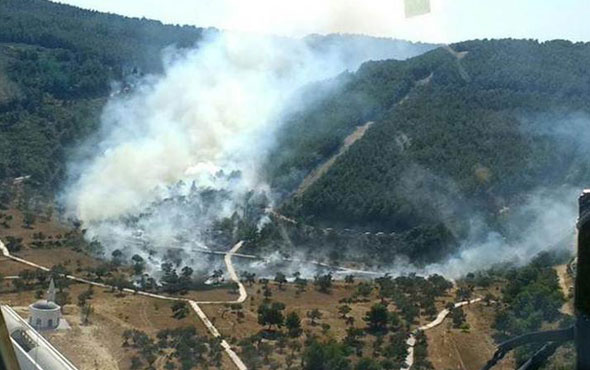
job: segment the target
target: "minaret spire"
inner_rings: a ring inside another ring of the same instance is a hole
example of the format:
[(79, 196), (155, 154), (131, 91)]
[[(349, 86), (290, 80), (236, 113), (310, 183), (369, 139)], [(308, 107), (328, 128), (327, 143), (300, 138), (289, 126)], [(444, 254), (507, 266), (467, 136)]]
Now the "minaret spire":
[(51, 278), (50, 281), (49, 287), (47, 291), (47, 301), (54, 302), (55, 302), (55, 297), (56, 293), (55, 292), (55, 284), (53, 278)]

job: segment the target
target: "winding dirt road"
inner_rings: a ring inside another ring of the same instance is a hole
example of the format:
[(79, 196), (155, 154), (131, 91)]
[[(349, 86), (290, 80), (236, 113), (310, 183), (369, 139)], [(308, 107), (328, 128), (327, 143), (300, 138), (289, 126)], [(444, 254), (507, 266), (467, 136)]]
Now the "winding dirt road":
[[(225, 255), (224, 260), (230, 277), (239, 287), (240, 296), (235, 301), (211, 301), (201, 302), (157, 294), (125, 288), (123, 291), (158, 299), (176, 301), (183, 301), (187, 302), (212, 335), (217, 338), (221, 337), (220, 333), (199, 306), (199, 303), (206, 304), (242, 303), (246, 300), (247, 296), (245, 288), (238, 278), (232, 263), (232, 257), (244, 243), (240, 241), (229, 251)], [(0, 251), (4, 257), (8, 258), (20, 263), (45, 271), (50, 271), (50, 269), (30, 261), (12, 255), (4, 244), (0, 239)], [(221, 344), (222, 347), (235, 365), (240, 370), (248, 370), (243, 362), (225, 339), (222, 339)], [(104, 288), (114, 288), (106, 284), (94, 282), (89, 280), (70, 275), (65, 275), (68, 279)]]
[[(168, 296), (124, 288), (125, 292), (137, 294), (157, 299), (187, 302), (212, 335), (217, 338), (222, 336), (200, 307), (199, 304), (220, 304), (243, 303), (247, 298), (247, 293), (235, 270), (232, 261), (233, 255), (240, 255), (238, 252), (243, 245), (243, 241), (239, 241), (227, 252), (219, 252), (224, 254), (224, 260), (230, 279), (238, 285), (239, 295), (237, 299), (229, 301), (197, 301), (181, 298)], [(414, 347), (416, 342), (415, 335), (417, 331), (423, 331), (431, 329), (441, 324), (450, 313), (449, 309), (444, 309), (438, 313), (435, 320), (416, 329), (407, 340), (408, 352), (403, 369), (409, 369), (413, 366), (414, 360)], [(45, 271), (50, 271), (50, 269), (30, 261), (11, 255), (6, 247), (0, 239), (0, 250), (3, 256), (23, 264)], [(221, 344), (227, 354), (235, 365), (240, 370), (248, 370), (243, 362), (225, 339), (222, 339)], [(66, 275), (66, 278), (76, 281), (104, 288), (113, 288), (109, 285), (95, 282), (71, 275)], [(455, 304), (456, 308), (481, 301), (481, 298), (476, 298), (469, 301), (463, 301)], [(354, 270), (350, 269), (342, 268), (344, 270), (353, 272), (379, 274), (375, 272)], [(326, 267), (333, 267), (316, 261), (311, 262)]]
[[(413, 366), (414, 360), (414, 348), (416, 341), (415, 336), (416, 332), (431, 329), (441, 324), (450, 312), (448, 309), (444, 309), (439, 312), (435, 320), (431, 322), (420, 327), (413, 332), (407, 340), (406, 343), (408, 347), (408, 353), (406, 357), (404, 369), (409, 369)], [(482, 298), (476, 298), (471, 300), (455, 303), (454, 307), (457, 308), (465, 305), (479, 302)]]
[(560, 265), (554, 267), (558, 277), (558, 281), (561, 289), (566, 300), (560, 309), (561, 313), (572, 316), (574, 315), (573, 305), (570, 299), (568, 299), (570, 294), (571, 286), (570, 277), (569, 279), (567, 270), (569, 265), (564, 264)]
[(348, 150), (350, 146), (363, 137), (366, 132), (374, 122), (370, 120), (363, 125), (359, 126), (350, 134), (345, 138), (338, 152), (312, 170), (304, 179), (296, 191), (296, 194), (300, 195), (305, 192), (308, 188), (328, 171), (340, 156), (342, 156)]
[(236, 300), (226, 301), (199, 301), (195, 303), (202, 304), (227, 304), (242, 303), (246, 300), (247, 296), (246, 290), (244, 286), (241, 282), (236, 272), (232, 262), (232, 258), (236, 253), (242, 246), (244, 242), (240, 241), (236, 244), (235, 244), (231, 250), (225, 253), (224, 261), (226, 265), (230, 279), (238, 285), (239, 296)]

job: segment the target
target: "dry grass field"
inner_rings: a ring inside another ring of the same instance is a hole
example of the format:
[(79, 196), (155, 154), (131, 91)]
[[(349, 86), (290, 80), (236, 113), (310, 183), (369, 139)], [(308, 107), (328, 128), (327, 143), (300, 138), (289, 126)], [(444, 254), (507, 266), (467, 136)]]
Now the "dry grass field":
[[(136, 350), (123, 346), (122, 332), (128, 329), (141, 330), (154, 339), (159, 330), (191, 326), (195, 327), (199, 335), (209, 336), (208, 332), (200, 320), (192, 312), (185, 318), (178, 320), (172, 317), (171, 302), (129, 293), (112, 292), (111, 289), (93, 288), (93, 298), (89, 301), (93, 310), (88, 324), (83, 324), (80, 309), (76, 304), (78, 295), (89, 288), (87, 284), (72, 284), (66, 290), (69, 294), (70, 303), (63, 306), (63, 316), (72, 328), (68, 330), (43, 332), (43, 335), (80, 369), (129, 369)], [(72, 250), (68, 245), (47, 249), (31, 248), (29, 244), (33, 239), (33, 234), (42, 231), (46, 236), (64, 234), (69, 230), (55, 221), (37, 220), (30, 229), (22, 226), (22, 214), (17, 210), (11, 210), (3, 213), (11, 215), (10, 228), (0, 227), (0, 238), (5, 241), (7, 236), (23, 238), (23, 248), (15, 255), (50, 268), (60, 263), (73, 272), (80, 271), (79, 275), (84, 276), (83, 270), (100, 265), (104, 262), (84, 253)], [(0, 303), (10, 305), (26, 319), (28, 316), (28, 305), (36, 301), (34, 290), (15, 291), (11, 279), (5, 279), (0, 284)], [(7, 277), (18, 275), (22, 270), (33, 270), (33, 268), (0, 256), (0, 275)], [(227, 295), (227, 291), (212, 291), (203, 292), (207, 300)], [(155, 363), (156, 368), (163, 370), (168, 354), (162, 354)], [(222, 364), (227, 368), (233, 368), (229, 359), (224, 355)]]
[[(89, 323), (83, 325), (80, 309), (76, 304), (78, 295), (89, 288), (84, 284), (73, 284), (67, 288), (71, 302), (63, 307), (63, 316), (71, 326), (71, 330), (44, 332), (45, 336), (80, 369), (130, 369), (132, 357), (138, 353), (135, 349), (123, 346), (122, 333), (129, 329), (141, 330), (154, 339), (159, 330), (191, 326), (196, 328), (198, 335), (210, 336), (202, 323), (193, 312), (179, 321), (172, 317), (171, 302), (129, 293), (122, 293), (95, 287), (93, 297), (90, 301), (93, 309)], [(427, 331), (428, 357), (435, 369), (478, 369), (491, 357), (495, 349), (491, 326), (494, 316), (494, 307), (481, 302), (464, 307), (469, 330), (454, 329), (448, 318), (439, 326)], [(296, 340), (302, 345), (306, 337), (315, 336), (322, 340), (333, 339), (340, 341), (345, 337), (348, 325), (338, 310), (341, 300), (353, 297), (356, 285), (338, 281), (334, 282), (329, 294), (318, 292), (311, 283), (299, 294), (294, 284), (288, 283), (282, 289), (272, 280), (268, 285), (272, 293), (270, 300), (285, 303), (285, 313), (296, 312), (302, 320), (303, 335)], [(22, 213), (11, 209), (10, 229), (0, 226), (0, 238), (4, 239), (8, 236), (23, 238), (23, 248), (15, 255), (49, 267), (62, 264), (76, 275), (84, 276), (86, 269), (95, 267), (105, 262), (79, 251), (75, 251), (67, 245), (49, 248), (31, 248), (34, 234), (42, 230), (45, 235), (62, 235), (69, 230), (56, 222), (38, 220), (31, 229), (23, 227)], [(240, 306), (225, 304), (201, 304), (202, 309), (239, 355), (242, 350), (239, 342), (258, 333), (264, 328), (258, 323), (257, 309), (264, 299), (262, 283), (246, 285), (248, 297)], [(24, 318), (28, 316), (27, 306), (36, 300), (34, 289), (16, 292), (11, 279), (6, 279), (0, 283), (0, 303), (12, 305)], [(237, 292), (229, 287), (201, 291), (192, 291), (182, 297), (199, 301), (231, 301), (237, 299)], [(346, 316), (354, 318), (354, 327), (365, 328), (363, 317), (373, 304), (381, 302), (374, 289), (367, 298), (348, 303), (352, 310)], [(11, 277), (30, 267), (0, 256), (0, 275)], [(287, 356), (291, 351), (269, 341), (275, 350), (269, 355), (275, 365), (285, 369)], [(436, 300), (436, 309), (441, 311), (447, 303), (455, 301), (455, 289)], [(363, 355), (370, 357), (375, 336), (366, 335)], [(154, 365), (158, 369), (163, 369), (171, 353), (159, 353)], [(499, 294), (501, 286), (494, 286), (487, 290), (475, 290), (474, 295), (482, 297), (487, 293)], [(313, 309), (318, 309), (322, 316), (314, 326), (306, 314)], [(514, 367), (513, 357), (508, 356), (498, 365), (498, 369), (509, 369)], [(221, 367), (231, 369), (235, 368), (228, 357), (224, 354)], [(412, 328), (430, 322), (430, 318), (422, 316)], [(393, 311), (395, 307), (390, 302), (388, 308)]]
[[(427, 331), (429, 358), (435, 369), (461, 369), (465, 370), (480, 369), (488, 360), (492, 358), (496, 348), (491, 336), (493, 331), (491, 327), (494, 317), (494, 308), (483, 303), (479, 303), (465, 306), (466, 320), (470, 328), (466, 330), (452, 328), (451, 320), (447, 320), (439, 326)], [(496, 365), (495, 369), (502, 370), (514, 369), (514, 360), (509, 353), (501, 362)]]

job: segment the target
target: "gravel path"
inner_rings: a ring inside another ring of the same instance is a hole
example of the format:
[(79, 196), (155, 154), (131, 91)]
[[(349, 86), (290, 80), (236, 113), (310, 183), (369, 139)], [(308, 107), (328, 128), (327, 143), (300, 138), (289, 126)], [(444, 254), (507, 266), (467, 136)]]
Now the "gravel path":
[[(450, 312), (448, 309), (444, 309), (439, 312), (435, 320), (418, 328), (415, 332), (410, 335), (406, 342), (408, 346), (408, 355), (406, 356), (405, 365), (402, 369), (409, 369), (413, 366), (414, 360), (414, 347), (416, 342), (415, 335), (416, 331), (424, 331), (435, 327), (441, 324)], [(457, 308), (469, 304), (475, 303), (481, 301), (481, 298), (476, 298), (469, 301), (464, 301), (456, 303), (454, 307)]]
[[(123, 291), (130, 293), (137, 294), (163, 300), (182, 301), (187, 302), (203, 323), (214, 337), (220, 337), (222, 336), (199, 306), (199, 303), (211, 304), (240, 303), (244, 302), (247, 297), (246, 291), (243, 285), (239, 280), (232, 263), (231, 258), (235, 252), (237, 252), (244, 242), (238, 242), (231, 250), (226, 253), (224, 259), (231, 279), (238, 284), (240, 295), (238, 299), (230, 302), (220, 301), (215, 302), (211, 301), (205, 302), (201, 302), (157, 294), (125, 288)], [(50, 271), (50, 269), (30, 261), (11, 255), (4, 243), (0, 239), (0, 251), (2, 255), (15, 261), (44, 271)], [(240, 370), (248, 369), (226, 340), (222, 339), (221, 345), (236, 367)], [(65, 275), (68, 279), (104, 288), (113, 288), (110, 286), (102, 283), (98, 283), (71, 275)]]

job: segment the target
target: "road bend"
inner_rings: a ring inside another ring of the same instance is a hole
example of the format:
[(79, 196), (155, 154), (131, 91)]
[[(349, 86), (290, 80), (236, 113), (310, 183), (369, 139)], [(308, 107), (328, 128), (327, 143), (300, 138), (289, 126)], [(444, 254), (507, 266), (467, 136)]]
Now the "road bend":
[[(405, 366), (402, 367), (402, 369), (409, 369), (413, 366), (414, 360), (414, 347), (416, 343), (415, 335), (419, 331), (423, 331), (431, 329), (441, 324), (449, 314), (451, 312), (447, 309), (443, 309), (443, 310), (439, 312), (436, 318), (432, 321), (420, 327), (413, 332), (407, 340), (406, 343), (408, 347), (408, 353), (405, 360)], [(468, 304), (472, 304), (481, 301), (481, 298), (476, 298), (471, 300), (459, 302), (454, 305), (455, 308), (461, 307)]]
[[(123, 291), (162, 300), (177, 301), (186, 301), (208, 330), (215, 338), (220, 338), (221, 334), (199, 306), (199, 303), (212, 304), (241, 303), (245, 301), (247, 297), (246, 291), (243, 285), (239, 280), (232, 263), (232, 257), (234, 253), (238, 251), (244, 242), (238, 242), (231, 250), (226, 253), (224, 258), (230, 278), (238, 285), (240, 294), (237, 300), (231, 301), (212, 301), (202, 302), (175, 297), (168, 296), (126, 288)], [(0, 253), (5, 257), (25, 265), (49, 272), (49, 268), (27, 260), (11, 255), (8, 249), (0, 239)], [(248, 370), (243, 362), (226, 340), (222, 338), (221, 345), (224, 350), (230, 359), (239, 370)], [(114, 286), (109, 285), (92, 281), (71, 275), (65, 275), (66, 278), (75, 281), (99, 287), (114, 289)]]

